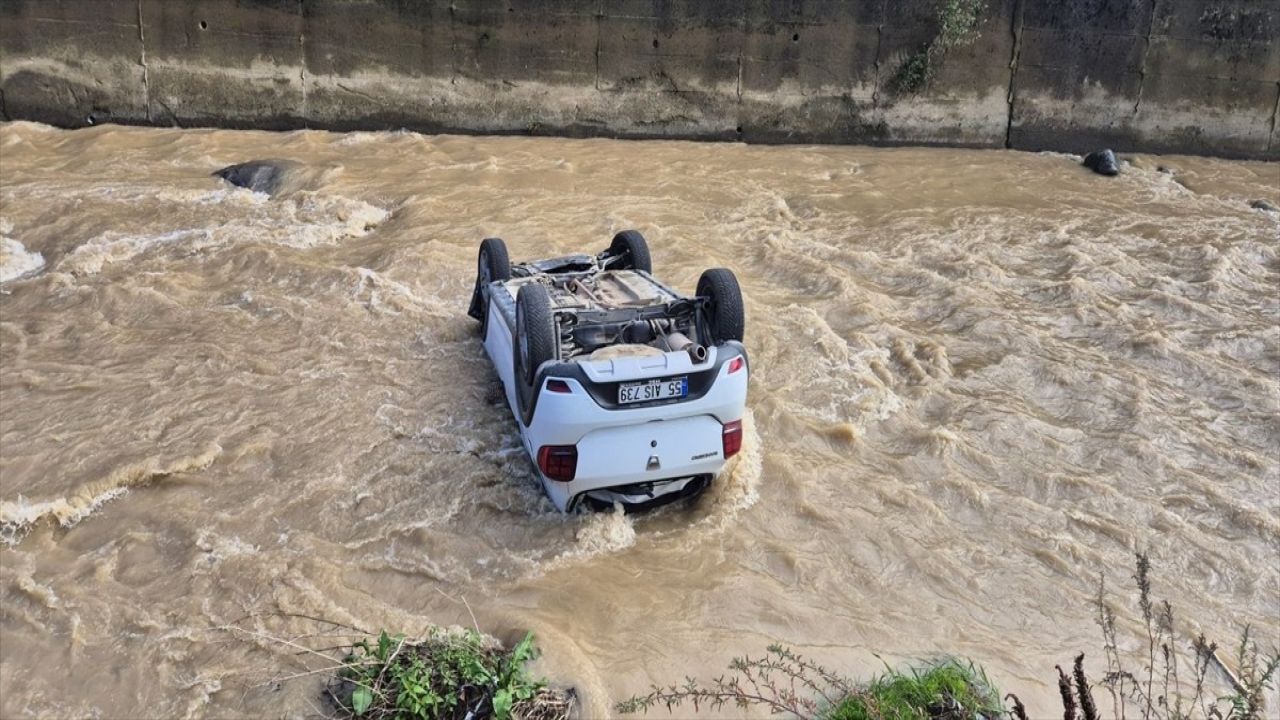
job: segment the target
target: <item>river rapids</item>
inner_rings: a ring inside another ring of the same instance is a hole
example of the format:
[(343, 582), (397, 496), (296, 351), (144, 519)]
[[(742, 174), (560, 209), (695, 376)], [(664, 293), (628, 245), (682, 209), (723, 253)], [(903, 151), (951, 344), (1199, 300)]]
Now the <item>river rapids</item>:
[[(415, 633), (429, 624), (473, 626), (510, 641), (531, 628), (545, 652), (536, 670), (579, 691), (587, 718), (608, 715), (613, 703), (656, 683), (719, 675), (730, 659), (780, 641), (850, 675), (864, 676), (889, 663), (952, 654), (971, 657), (1040, 716), (1055, 714), (1055, 666), (1084, 651), (1095, 677), (1104, 667), (1092, 600), (1104, 573), (1127, 655), (1146, 653), (1131, 578), (1135, 550), (1151, 553), (1155, 596), (1172, 601), (1179, 635), (1231, 644), (1247, 623), (1264, 645), (1280, 643), (1280, 215), (1250, 202), (1280, 203), (1278, 164), (1138, 155), (1113, 179), (1089, 173), (1074, 155), (986, 150), (789, 146), (303, 131), (290, 133), (102, 127), (75, 131), (11, 122), (0, 129), (0, 716), (294, 716), (323, 712), (319, 674), (285, 681), (309, 656), (278, 638), (317, 648), (341, 644), (337, 625)], [(504, 237), (514, 260), (602, 250), (614, 232), (633, 227), (648, 236), (658, 277), (688, 292), (706, 267), (731, 267), (743, 285), (752, 373), (746, 447), (702, 498), (645, 515), (558, 514), (540, 492), (467, 309), (480, 238)], [(224, 165), (262, 158), (296, 162), (288, 187), (270, 198), (210, 176)]]

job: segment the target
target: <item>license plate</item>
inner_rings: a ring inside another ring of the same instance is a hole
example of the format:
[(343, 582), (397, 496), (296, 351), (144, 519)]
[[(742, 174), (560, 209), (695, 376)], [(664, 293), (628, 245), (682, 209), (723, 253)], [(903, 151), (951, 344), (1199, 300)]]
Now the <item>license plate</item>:
[(623, 404), (687, 397), (688, 392), (688, 377), (673, 378), (632, 383), (624, 383), (619, 386), (619, 394), (618, 403)]

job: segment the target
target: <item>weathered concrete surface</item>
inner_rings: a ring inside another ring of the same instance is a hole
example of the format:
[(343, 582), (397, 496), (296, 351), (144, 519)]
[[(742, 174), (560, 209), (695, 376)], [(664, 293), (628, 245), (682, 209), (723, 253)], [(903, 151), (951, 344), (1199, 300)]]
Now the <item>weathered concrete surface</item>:
[(1053, 148), (1080, 151), (1105, 145), (1123, 149), (1200, 152), (1235, 156), (1276, 157), (1280, 149), (1274, 141), (1277, 103), (1280, 98), (1280, 5), (1264, 0), (1069, 0), (1059, 3), (1027, 3), (1015, 33), (1020, 39), (1012, 87), (1010, 146), (1031, 149)]
[(107, 121), (139, 123), (148, 122), (144, 68), (139, 60), (144, 51), (136, 3), (106, 3), (93, 0), (65, 0), (61, 2), (26, 3), (6, 1), (0, 3), (0, 89), (5, 117), (32, 119), (64, 126), (78, 126)]
[(987, 0), (976, 41), (947, 53), (929, 85), (913, 93), (899, 90), (898, 71), (938, 33), (937, 0), (351, 0), (0, 0), (0, 108), (6, 116), (74, 126), (103, 121), (232, 127), (366, 129), (699, 138), (775, 142), (937, 144), (1087, 151), (1106, 144), (1120, 150), (1172, 151), (1250, 157), (1280, 157), (1275, 117), (1280, 106), (1280, 6), (1265, 0)]
[(145, 48), (150, 118), (157, 124), (216, 125), (278, 129), (300, 126), (305, 118), (305, 101), (301, 13), (298, 0), (278, 0), (247, 3), (234, 0), (200, 0), (196, 2), (174, 2), (170, 0), (134, 0), (140, 15)]

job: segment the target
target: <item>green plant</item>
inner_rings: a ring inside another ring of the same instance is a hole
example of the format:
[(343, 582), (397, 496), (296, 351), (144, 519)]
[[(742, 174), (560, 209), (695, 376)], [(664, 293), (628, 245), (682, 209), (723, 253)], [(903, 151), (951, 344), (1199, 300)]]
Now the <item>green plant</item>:
[(825, 716), (831, 720), (965, 720), (983, 718), (995, 719), (1004, 715), (1004, 708), (999, 694), (982, 669), (969, 662), (947, 659), (921, 667), (913, 667), (903, 670), (887, 669), (886, 673), (870, 683), (864, 691), (850, 695)]
[[(1145, 720), (1261, 720), (1264, 716), (1264, 692), (1272, 688), (1280, 663), (1280, 650), (1261, 651), (1246, 625), (1236, 649), (1235, 662), (1238, 672), (1233, 673), (1218, 655), (1218, 645), (1206, 640), (1203, 633), (1189, 643), (1177, 639), (1172, 606), (1166, 601), (1154, 602), (1151, 592), (1151, 563), (1146, 553), (1137, 553), (1134, 578), (1138, 593), (1138, 607), (1146, 635), (1146, 663), (1137, 674), (1126, 666), (1118, 650), (1116, 617), (1106, 601), (1106, 581), (1101, 579), (1095, 600), (1096, 620), (1102, 631), (1107, 670), (1101, 682), (1112, 696), (1114, 718), (1124, 720), (1131, 706)], [(1086, 720), (1098, 718), (1082, 667), (1083, 655), (1075, 661), (1075, 689), (1064, 679), (1059, 683), (1068, 717), (1074, 717), (1077, 697)], [(1188, 645), (1193, 653), (1190, 693), (1180, 680), (1179, 659)], [(1210, 696), (1207, 686), (1211, 671), (1216, 670), (1225, 680), (1231, 691), (1215, 698)]]
[(863, 687), (776, 643), (762, 658), (734, 658), (729, 667), (731, 675), (717, 677), (706, 685), (688, 677), (683, 685), (654, 686), (648, 694), (633, 697), (615, 706), (620, 713), (645, 712), (656, 706), (665, 706), (669, 711), (688, 702), (698, 712), (704, 705), (715, 711), (729, 704), (738, 707), (763, 706), (773, 713), (784, 713), (806, 720), (975, 720), (998, 717), (1004, 712), (999, 695), (982, 670), (970, 663), (948, 659), (918, 667), (903, 669), (886, 668), (886, 673)]
[(898, 89), (908, 92), (915, 92), (923, 88), (932, 77), (933, 67), (928, 49), (931, 45), (909, 57), (900, 69), (896, 78), (896, 84)]
[(384, 631), (375, 638), (357, 641), (343, 660), (334, 682), (326, 689), (342, 716), (381, 720), (385, 718), (435, 719), (440, 718), (494, 718), (501, 720), (514, 717), (567, 718), (572, 698), (547, 688), (545, 681), (531, 677), (524, 666), (538, 655), (530, 633), (508, 652), (476, 631), (452, 633), (436, 631), (421, 640), (410, 642), (402, 635), (390, 635)]
[(687, 677), (683, 685), (653, 686), (648, 694), (635, 696), (616, 705), (616, 710), (621, 713), (647, 712), (651, 708), (662, 704), (669, 711), (686, 703), (693, 705), (695, 712), (705, 705), (714, 710), (730, 705), (745, 708), (754, 705), (764, 706), (774, 713), (787, 713), (806, 720), (818, 719), (820, 710), (832, 707), (855, 690), (853, 683), (781, 645), (775, 644), (768, 647), (766, 655), (755, 660), (747, 656), (730, 661), (730, 676), (721, 675), (705, 685)]
[[(1004, 717), (1027, 720), (1027, 709), (1015, 694), (1006, 695), (1012, 706), (1006, 709), (1000, 694), (979, 666), (952, 658), (905, 669), (886, 668), (884, 675), (859, 685), (776, 643), (762, 658), (734, 658), (729, 673), (704, 684), (690, 677), (681, 685), (653, 686), (648, 694), (635, 696), (615, 706), (620, 713), (645, 712), (658, 705), (670, 710), (688, 703), (697, 711), (704, 705), (716, 711), (727, 705), (740, 707), (763, 706), (772, 713), (788, 714), (803, 720), (993, 720)], [(1280, 666), (1280, 650), (1261, 651), (1247, 626), (1235, 650), (1235, 673), (1217, 656), (1218, 647), (1201, 636), (1189, 643), (1177, 641), (1172, 606), (1167, 602), (1154, 602), (1151, 593), (1151, 564), (1146, 554), (1138, 554), (1134, 578), (1138, 591), (1138, 611), (1146, 632), (1144, 667), (1137, 674), (1126, 667), (1117, 642), (1116, 616), (1107, 603), (1106, 583), (1100, 582), (1096, 598), (1097, 622), (1102, 630), (1107, 671), (1100, 684), (1112, 694), (1115, 720), (1126, 720), (1126, 711), (1135, 707), (1143, 720), (1263, 720), (1265, 691), (1272, 689)], [(1084, 653), (1075, 656), (1070, 673), (1057, 666), (1064, 720), (1102, 720), (1084, 666)], [(1190, 685), (1181, 682), (1179, 665), (1180, 646), (1194, 650)], [(1208, 687), (1212, 670), (1224, 677), (1231, 691), (1215, 698)]]
[(932, 78), (937, 66), (950, 49), (971, 43), (978, 37), (977, 26), (986, 7), (986, 0), (939, 0), (936, 13), (938, 29), (933, 38), (907, 59), (899, 69), (894, 83), (899, 90), (906, 92), (915, 92), (923, 88)]
[(1280, 664), (1280, 652), (1273, 651), (1268, 655), (1261, 654), (1257, 645), (1250, 637), (1250, 628), (1246, 626), (1236, 650), (1236, 661), (1239, 668), (1239, 677), (1233, 679), (1234, 692), (1220, 699), (1229, 708), (1224, 718), (1247, 720), (1263, 717), (1264, 703), (1264, 691), (1274, 688), (1273, 682)]

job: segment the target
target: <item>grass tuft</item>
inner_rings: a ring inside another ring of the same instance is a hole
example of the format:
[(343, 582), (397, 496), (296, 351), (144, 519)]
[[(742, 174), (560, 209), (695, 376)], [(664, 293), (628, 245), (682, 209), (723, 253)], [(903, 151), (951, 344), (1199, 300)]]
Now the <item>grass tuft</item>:
[(1004, 710), (998, 690), (994, 688), (983, 672), (971, 663), (947, 659), (930, 665), (899, 670), (891, 669), (868, 685), (863, 691), (851, 695), (823, 716), (828, 720), (976, 720), (983, 718), (995, 719), (1003, 716)]
[(951, 658), (916, 667), (887, 668), (885, 673), (861, 687), (781, 645), (772, 645), (763, 657), (734, 658), (729, 667), (731, 675), (718, 677), (705, 685), (689, 677), (684, 683), (652, 688), (650, 693), (631, 698), (615, 706), (619, 713), (645, 712), (660, 705), (669, 711), (686, 704), (697, 710), (761, 706), (776, 714), (786, 714), (805, 720), (994, 720), (1004, 714), (999, 692), (978, 666)]

